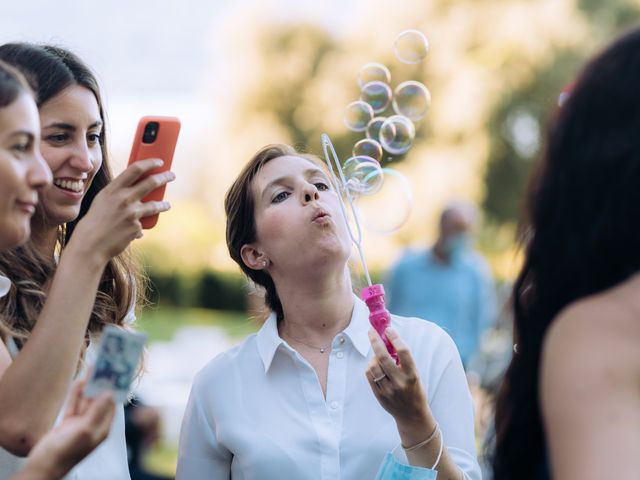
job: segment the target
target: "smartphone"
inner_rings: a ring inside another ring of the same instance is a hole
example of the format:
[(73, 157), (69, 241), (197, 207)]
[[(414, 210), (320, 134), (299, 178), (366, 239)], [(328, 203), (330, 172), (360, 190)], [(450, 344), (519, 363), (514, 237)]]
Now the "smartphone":
[(131, 383), (137, 372), (139, 364), (147, 337), (145, 333), (129, 332), (110, 325), (105, 327), (101, 335), (98, 354), (90, 376), (84, 391), (84, 395), (90, 398), (94, 397), (103, 391), (108, 390), (113, 392), (113, 397), (116, 402), (122, 402), (126, 400), (130, 389)]
[[(179, 119), (174, 117), (154, 116), (145, 116), (139, 120), (129, 160), (129, 165), (136, 161), (152, 158), (159, 158), (164, 161), (164, 165), (147, 173), (144, 177), (165, 171), (170, 170), (173, 157), (181, 125)], [(166, 185), (154, 190), (142, 199), (143, 202), (150, 201), (163, 201)], [(141, 223), (144, 229), (149, 229), (156, 225), (159, 214), (141, 218)]]

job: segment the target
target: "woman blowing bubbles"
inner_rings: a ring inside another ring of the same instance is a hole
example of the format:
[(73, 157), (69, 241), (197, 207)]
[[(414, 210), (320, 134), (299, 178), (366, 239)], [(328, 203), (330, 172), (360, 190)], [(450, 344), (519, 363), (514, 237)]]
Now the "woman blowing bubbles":
[(243, 170), (226, 196), (227, 242), (231, 256), (251, 279), (266, 290), (266, 303), (272, 312), (260, 331), (235, 348), (216, 357), (196, 377), (182, 427), (177, 477), (182, 480), (218, 478), (245, 479), (374, 479), (384, 460), (387, 471), (397, 467), (386, 454), (402, 444), (412, 465), (415, 478), (434, 478), (430, 467), (437, 463), (438, 479), (481, 478), (475, 454), (471, 400), (458, 353), (448, 335), (430, 322), (393, 316), (389, 336), (400, 354), (400, 368), (390, 359), (378, 335), (370, 331), (367, 306), (353, 294), (348, 266), (351, 244), (338, 199), (322, 163), (314, 157), (299, 154), (286, 145), (272, 145), (260, 150)]

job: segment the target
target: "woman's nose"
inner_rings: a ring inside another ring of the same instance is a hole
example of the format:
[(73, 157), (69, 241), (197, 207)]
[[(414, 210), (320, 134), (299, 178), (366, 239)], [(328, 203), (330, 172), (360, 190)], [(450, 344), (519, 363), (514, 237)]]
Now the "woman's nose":
[(319, 198), (318, 190), (314, 187), (313, 186), (313, 190), (309, 190), (305, 191), (304, 195), (304, 199), (305, 203), (308, 203), (314, 200), (318, 200)]
[(77, 145), (72, 154), (72, 158), (71, 165), (81, 171), (90, 172), (93, 168), (93, 156), (91, 150), (87, 144), (84, 142)]

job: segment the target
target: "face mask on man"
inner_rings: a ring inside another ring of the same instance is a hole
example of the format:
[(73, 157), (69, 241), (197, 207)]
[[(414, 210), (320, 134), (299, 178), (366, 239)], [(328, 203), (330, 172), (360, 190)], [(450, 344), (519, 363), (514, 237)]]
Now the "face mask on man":
[(465, 233), (457, 233), (447, 238), (445, 245), (445, 249), (451, 260), (456, 261), (460, 259), (461, 257), (470, 247), (471, 240), (469, 234)]

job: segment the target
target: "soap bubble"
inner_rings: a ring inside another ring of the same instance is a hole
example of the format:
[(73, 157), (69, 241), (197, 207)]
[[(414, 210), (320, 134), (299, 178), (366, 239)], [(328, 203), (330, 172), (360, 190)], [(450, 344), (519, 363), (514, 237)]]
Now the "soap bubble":
[(354, 146), (352, 152), (353, 156), (366, 156), (374, 159), (379, 162), (382, 160), (383, 152), (382, 146), (375, 140), (366, 138), (357, 142)]
[(374, 115), (372, 108), (368, 103), (361, 101), (354, 101), (347, 106), (344, 113), (344, 122), (348, 129), (357, 132), (361, 132), (366, 130), (368, 124)]
[(422, 83), (415, 81), (406, 81), (396, 87), (393, 100), (393, 109), (398, 115), (402, 115), (414, 121), (419, 120), (425, 116), (428, 111), (431, 104), (431, 96), (429, 91)]
[(411, 147), (415, 134), (415, 128), (411, 120), (406, 117), (399, 115), (395, 115), (388, 118), (382, 125), (380, 131), (380, 142), (383, 148), (389, 153), (393, 155), (398, 155), (406, 153)]
[(374, 117), (368, 124), (366, 128), (366, 136), (371, 139), (375, 140), (379, 142), (380, 140), (379, 134), (382, 124), (386, 121), (387, 117)]
[[(375, 195), (361, 196), (356, 199), (356, 205), (365, 228), (373, 232), (387, 235), (395, 232), (403, 226), (409, 218), (413, 205), (413, 197), (410, 185), (406, 177), (396, 170), (387, 167), (378, 172), (372, 173), (371, 177), (379, 176), (384, 178), (380, 187)], [(370, 178), (369, 182), (378, 183), (377, 178)]]
[(378, 63), (366, 63), (360, 70), (358, 77), (358, 83), (361, 89), (367, 84), (374, 81), (378, 81), (389, 85), (391, 78), (391, 73), (385, 65)]
[(416, 64), (421, 62), (426, 57), (429, 47), (429, 43), (426, 37), (422, 32), (415, 30), (407, 30), (400, 33), (396, 38), (394, 44), (395, 55), (399, 61), (408, 64)]
[(378, 161), (368, 156), (361, 155), (359, 156), (354, 156), (345, 161), (343, 167), (343, 171), (347, 183), (347, 187), (351, 193), (362, 195), (370, 195), (377, 192), (381, 187), (385, 177), (382, 173), (382, 169)]
[(386, 109), (391, 101), (392, 95), (391, 88), (385, 83), (378, 81), (373, 81), (366, 84), (362, 87), (360, 98), (363, 101), (369, 104), (372, 108), (374, 113), (381, 113)]

